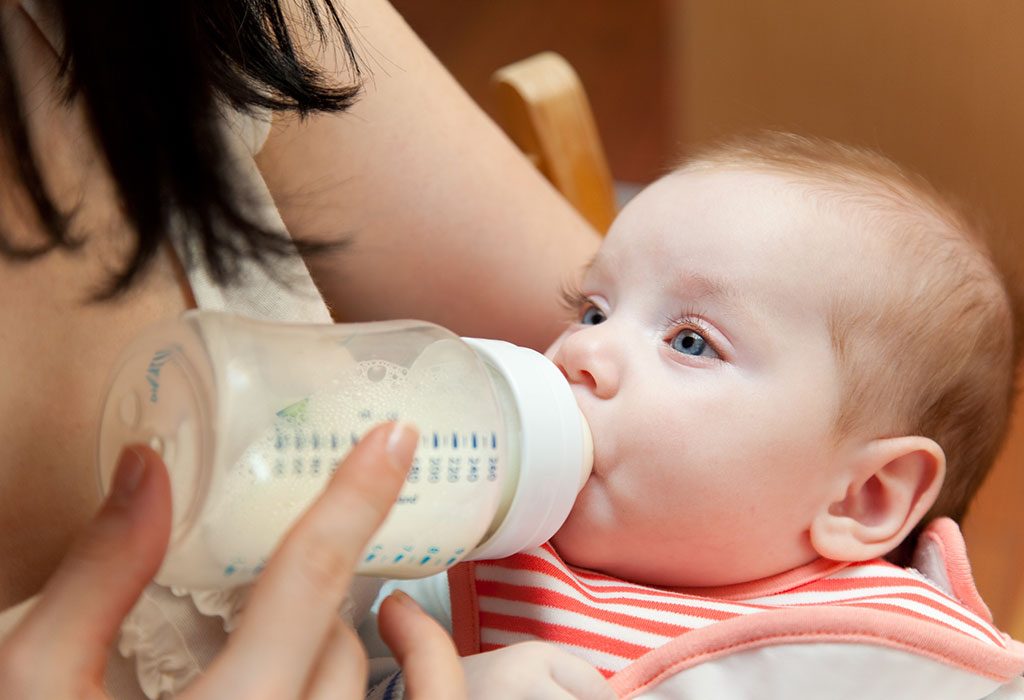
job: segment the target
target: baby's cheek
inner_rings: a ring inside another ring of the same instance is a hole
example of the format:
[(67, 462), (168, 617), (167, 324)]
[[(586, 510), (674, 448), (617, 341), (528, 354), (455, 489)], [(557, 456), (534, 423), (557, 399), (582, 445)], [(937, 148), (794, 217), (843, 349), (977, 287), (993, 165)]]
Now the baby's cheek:
[(567, 519), (560, 529), (558, 534), (567, 533), (571, 534), (577, 531), (585, 531), (589, 527), (599, 527), (598, 523), (607, 519), (608, 509), (604, 499), (599, 498), (593, 479), (587, 483), (579, 494)]

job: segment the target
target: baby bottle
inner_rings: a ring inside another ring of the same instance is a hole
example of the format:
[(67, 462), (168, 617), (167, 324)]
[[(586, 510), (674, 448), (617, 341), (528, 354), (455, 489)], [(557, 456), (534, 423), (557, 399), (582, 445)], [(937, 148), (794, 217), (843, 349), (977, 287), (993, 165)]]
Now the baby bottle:
[(338, 325), (299, 325), (263, 322), (223, 313), (193, 311), (149, 329), (126, 350), (113, 374), (102, 414), (98, 465), (101, 490), (107, 492), (118, 452), (127, 443), (147, 443), (161, 454), (168, 468), (172, 490), (172, 529), (167, 556), (155, 580), (162, 584), (194, 588), (221, 588), (245, 583), (261, 571), (282, 535), (321, 491), (342, 458), (370, 427), (387, 420), (408, 421), (420, 429), (420, 439), (407, 480), (392, 510), (364, 551), (357, 573), (398, 578), (427, 577), (466, 559), (500, 558), (545, 542), (561, 526), (591, 469), (592, 450), (588, 428), (560, 371), (540, 353), (501, 341), (461, 338), (438, 325), (410, 320)]

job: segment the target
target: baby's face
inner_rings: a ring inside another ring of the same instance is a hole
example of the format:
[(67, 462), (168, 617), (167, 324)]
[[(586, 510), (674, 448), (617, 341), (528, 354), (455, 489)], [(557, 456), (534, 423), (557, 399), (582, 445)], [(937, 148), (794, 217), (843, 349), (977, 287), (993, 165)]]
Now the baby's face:
[(807, 531), (814, 514), (844, 496), (836, 492), (843, 448), (832, 434), (839, 398), (838, 372), (827, 321), (830, 289), (858, 273), (849, 225), (816, 207), (802, 188), (774, 175), (741, 171), (714, 171), (670, 175), (642, 192), (620, 215), (583, 282), (577, 320), (547, 352), (564, 371), (594, 434), (595, 469), (554, 543), (567, 562), (638, 582), (669, 586), (715, 586), (754, 580), (790, 569), (815, 559)]

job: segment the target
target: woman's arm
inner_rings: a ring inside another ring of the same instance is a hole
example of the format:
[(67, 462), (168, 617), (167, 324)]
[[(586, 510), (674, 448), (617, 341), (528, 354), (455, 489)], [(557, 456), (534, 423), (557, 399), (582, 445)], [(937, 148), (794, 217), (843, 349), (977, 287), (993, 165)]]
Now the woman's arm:
[[(345, 0), (343, 17), (365, 70), (365, 91), (352, 111), (343, 114), (315, 115), (304, 121), (285, 114), (275, 121), (269, 138), (257, 160), (292, 235), (326, 240), (344, 235), (352, 242), (346, 249), (309, 260), (313, 275), (338, 320), (354, 321), (404, 317), (432, 320), (465, 335), (502, 338), (542, 350), (559, 332), (565, 316), (559, 305), (559, 287), (577, 273), (597, 249), (599, 238), (470, 99), (385, 0)], [(326, 52), (327, 68), (348, 76), (340, 50)]]

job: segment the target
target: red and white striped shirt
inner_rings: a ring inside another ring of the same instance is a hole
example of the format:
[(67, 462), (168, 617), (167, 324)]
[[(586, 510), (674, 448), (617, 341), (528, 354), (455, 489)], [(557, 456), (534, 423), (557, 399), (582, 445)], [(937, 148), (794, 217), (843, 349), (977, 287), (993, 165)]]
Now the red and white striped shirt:
[[(462, 565), (451, 578), (456, 638), (465, 631), (467, 615), (475, 616), (473, 649), (467, 648), (464, 633), (460, 652), (491, 650), (534, 639), (552, 643), (585, 659), (609, 677), (649, 652), (693, 633), (723, 623), (741, 632), (715, 639), (714, 645), (764, 642), (751, 636), (768, 634), (765, 629), (790, 642), (848, 635), (850, 639), (901, 637), (905, 629), (912, 631), (901, 643), (935, 656), (938, 652), (928, 649), (931, 636), (938, 651), (948, 647), (949, 634), (1000, 650), (1007, 649), (1006, 637), (991, 623), (986, 610), (974, 610), (951, 597), (919, 573), (878, 560), (852, 564), (821, 560), (771, 579), (696, 594), (635, 584), (565, 565), (549, 544), (505, 559)], [(769, 624), (769, 620), (798, 621), (797, 626)], [(458, 587), (472, 594), (460, 603)], [(779, 611), (803, 610), (801, 614), (780, 616)]]

